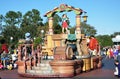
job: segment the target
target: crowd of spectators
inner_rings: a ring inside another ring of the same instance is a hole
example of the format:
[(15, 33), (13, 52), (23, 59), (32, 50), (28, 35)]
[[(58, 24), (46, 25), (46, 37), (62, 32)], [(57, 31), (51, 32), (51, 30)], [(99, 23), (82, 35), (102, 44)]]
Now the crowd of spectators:
[(5, 69), (11, 70), (12, 69), (17, 68), (17, 64), (15, 63), (17, 60), (17, 49), (13, 49), (9, 48), (9, 46), (8, 45), (4, 43), (5, 44), (2, 44), (0, 51), (0, 69), (4, 70)]

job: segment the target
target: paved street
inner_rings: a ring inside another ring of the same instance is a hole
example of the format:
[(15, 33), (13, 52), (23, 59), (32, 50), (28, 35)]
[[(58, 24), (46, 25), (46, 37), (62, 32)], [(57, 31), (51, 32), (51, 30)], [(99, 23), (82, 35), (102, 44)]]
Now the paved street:
[[(114, 73), (114, 59), (105, 59), (105, 57), (102, 61), (103, 65), (101, 69), (91, 70), (92, 71), (82, 73), (72, 78), (65, 78), (68, 79), (117, 79), (117, 77), (115, 77), (113, 73)], [(17, 70), (1, 70), (0, 73), (0, 77), (3, 79), (35, 79), (33, 78), (26, 78), (22, 77), (17, 74)], [(64, 79), (62, 78), (54, 78), (55, 79)], [(117, 58), (120, 60), (120, 57)], [(49, 78), (49, 79), (53, 79), (53, 78)], [(42, 78), (45, 79), (47, 78)], [(41, 77), (40, 79), (42, 79)]]
[(102, 67), (101, 69), (92, 70), (92, 71), (85, 73), (83, 73), (75, 77), (79, 77), (81, 79), (114, 79), (118, 77), (115, 77), (113, 73), (114, 73), (114, 59), (105, 59), (105, 57), (102, 61), (103, 66)]

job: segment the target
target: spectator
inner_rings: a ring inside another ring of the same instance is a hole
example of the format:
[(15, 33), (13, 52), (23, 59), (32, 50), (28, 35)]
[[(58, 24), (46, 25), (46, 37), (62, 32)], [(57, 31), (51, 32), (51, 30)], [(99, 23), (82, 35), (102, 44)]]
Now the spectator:
[(1, 62), (0, 65), (0, 69), (3, 69), (3, 66)]
[(6, 66), (6, 61), (9, 60), (8, 54), (4, 51), (3, 52), (1, 55), (1, 59), (3, 64), (3, 66), (5, 69), (7, 65)]
[(7, 60), (6, 63), (7, 67), (5, 67), (9, 70), (12, 70), (13, 69), (13, 65), (11, 60)]
[(118, 59), (117, 58), (119, 52), (117, 48), (115, 47), (114, 46), (113, 53), (114, 59)]
[(3, 52), (4, 50), (6, 54), (7, 52), (8, 54), (8, 48), (7, 44), (2, 44), (1, 48)]
[(113, 57), (113, 50), (110, 46), (107, 50), (107, 53), (106, 58), (110, 58), (109, 59)]
[(3, 64), (3, 67), (6, 67), (6, 64), (5, 63), (8, 58), (8, 53), (9, 53), (8, 49), (8, 45), (6, 44), (4, 39), (0, 42), (2, 43), (1, 50), (1, 60)]
[(118, 60), (115, 60), (115, 70), (114, 75), (120, 77), (120, 64)]
[(11, 56), (12, 58), (12, 63), (15, 63), (17, 59), (17, 54), (16, 54), (12, 52)]
[(116, 59), (114, 65), (115, 63), (115, 70), (114, 75), (118, 75), (118, 67), (119, 61), (117, 60)]
[(106, 50), (106, 59), (109, 58), (110, 58), (110, 54), (109, 49), (108, 47)]
[(17, 66), (17, 64), (15, 63), (17, 60), (17, 53), (16, 52), (12, 52), (12, 56), (11, 54), (12, 60), (12, 64), (15, 69)]

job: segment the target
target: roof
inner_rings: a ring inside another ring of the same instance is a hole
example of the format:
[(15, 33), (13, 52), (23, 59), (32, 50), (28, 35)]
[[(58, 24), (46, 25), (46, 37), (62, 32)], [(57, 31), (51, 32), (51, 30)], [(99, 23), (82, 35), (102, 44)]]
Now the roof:
[(56, 7), (52, 10), (47, 12), (44, 16), (50, 18), (48, 17), (52, 17), (55, 13), (59, 12), (63, 12), (68, 11), (66, 12), (74, 11), (76, 13), (74, 14), (80, 15), (84, 12), (86, 12), (79, 8), (74, 8), (73, 6), (69, 6), (66, 4), (62, 4), (58, 7)]

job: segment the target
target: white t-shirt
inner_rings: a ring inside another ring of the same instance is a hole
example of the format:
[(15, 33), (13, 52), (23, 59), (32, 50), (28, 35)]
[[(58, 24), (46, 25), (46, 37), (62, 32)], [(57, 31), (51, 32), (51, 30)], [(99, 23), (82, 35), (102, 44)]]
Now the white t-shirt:
[(14, 62), (17, 58), (17, 54), (12, 54), (12, 59)]

